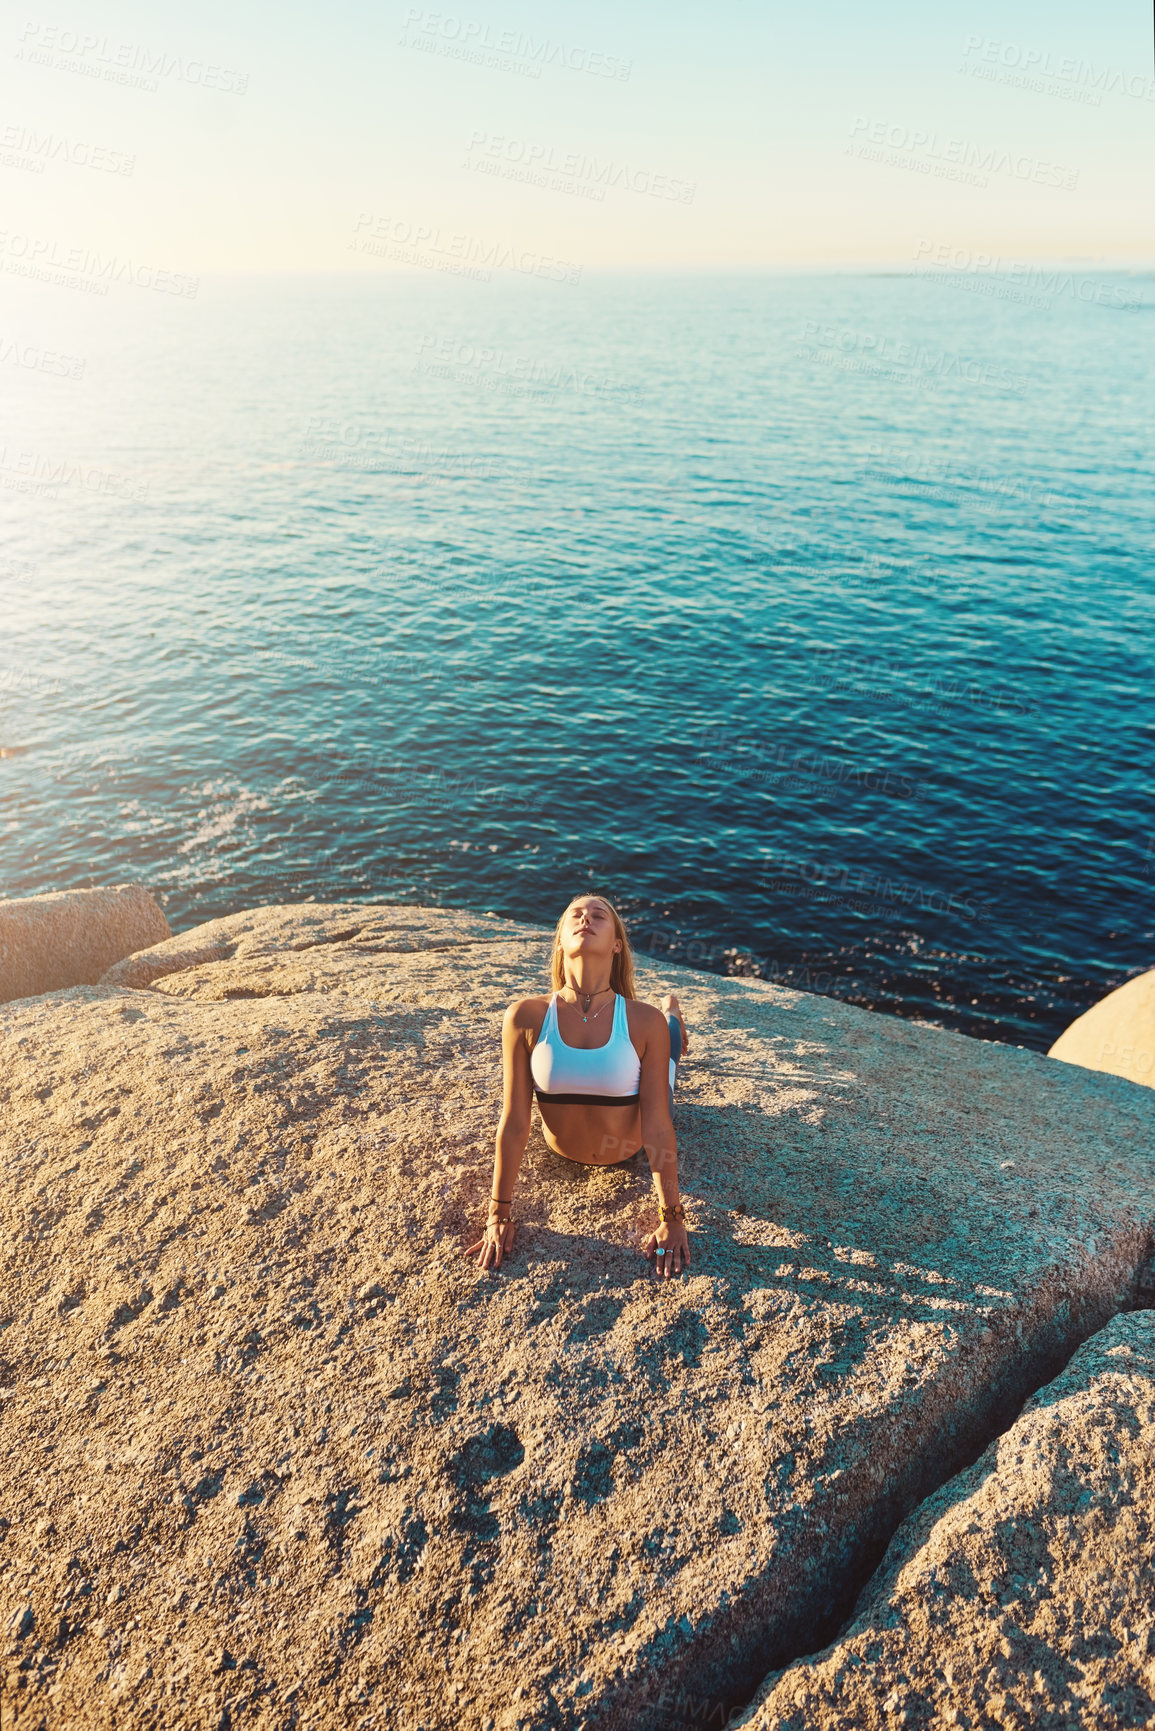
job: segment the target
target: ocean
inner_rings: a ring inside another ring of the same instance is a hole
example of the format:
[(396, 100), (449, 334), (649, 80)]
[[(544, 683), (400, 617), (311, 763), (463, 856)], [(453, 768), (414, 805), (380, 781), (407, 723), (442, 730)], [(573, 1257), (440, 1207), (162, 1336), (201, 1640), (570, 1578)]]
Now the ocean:
[(155, 890), (175, 930), (254, 904), (311, 898), (435, 903), (550, 924), (573, 893), (596, 888), (616, 901), (641, 952), (670, 962), (760, 976), (900, 1015), (1043, 1050), (1090, 1002), (1155, 960), (1152, 604), (1155, 281), (1084, 270), (1023, 275), (653, 276), (482, 281), (435, 271), (151, 282), (5, 278), (1, 352), (0, 896), (138, 879)]

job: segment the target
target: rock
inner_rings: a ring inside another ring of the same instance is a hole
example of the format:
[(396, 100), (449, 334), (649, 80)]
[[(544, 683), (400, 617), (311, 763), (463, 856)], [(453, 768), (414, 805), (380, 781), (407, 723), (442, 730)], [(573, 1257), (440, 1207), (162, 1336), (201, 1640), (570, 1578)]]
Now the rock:
[(1117, 1075), (1148, 1086), (1155, 1086), (1155, 968), (1127, 981), (1075, 1020), (1051, 1047), (1048, 1056), (1073, 1064)]
[(888, 1731), (896, 1724), (919, 1728), (939, 1725), (1065, 1727), (1104, 1731), (1155, 1724), (1155, 1313), (1122, 1314), (1079, 1350), (1063, 1373), (1031, 1399), (1018, 1421), (968, 1469), (932, 1496), (898, 1532), (842, 1639), (823, 1653), (788, 1668), (753, 1707), (732, 1722), (750, 1731)]
[(31, 1605), (25, 1604), (17, 1607), (10, 1617), (8, 1624), (10, 1636), (17, 1642), (21, 1641), (32, 1632), (35, 1620)]
[(99, 983), (130, 988), (145, 988), (168, 974), (189, 970), (201, 964), (227, 959), (234, 953), (230, 944), (205, 942), (191, 949), (179, 938), (167, 943), (161, 942), (157, 948), (134, 953), (116, 963), (105, 972)]
[[(676, 1117), (694, 1260), (687, 1278), (655, 1283), (638, 1249), (655, 1216), (648, 1171), (581, 1168), (551, 1155), (535, 1129), (519, 1183), (516, 1249), (500, 1275), (483, 1276), (460, 1255), (485, 1216), (500, 1095), (500, 1010), (546, 977), (547, 932), (443, 909), (305, 905), (237, 915), (158, 945), (146, 962), (196, 956), (142, 987), (88, 986), (0, 1009), (2, 1286), (7, 1397), (0, 1401), (0, 1508), (12, 1582), (25, 1582), (35, 1616), (21, 1712), (56, 1726), (113, 1721), (124, 1731), (218, 1722), (243, 1685), (246, 1718), (279, 1726), (285, 1705), (319, 1731), (365, 1721), (476, 1731), (488, 1718), (612, 1731), (717, 1722), (774, 1668), (829, 1639), (900, 1520), (1014, 1416), (1023, 1399), (1129, 1297), (1155, 1215), (1155, 1095), (1124, 1080), (757, 982), (641, 965), (645, 996), (677, 986), (695, 1043), (678, 1081)], [(62, 1605), (72, 1633), (42, 1667)], [(50, 1546), (32, 1538), (38, 1518), (56, 1522)]]
[(109, 967), (122, 958), (169, 937), (168, 923), (150, 893), (137, 883), (119, 886), (54, 893), (0, 902), (0, 1003), (83, 984), (95, 984)]

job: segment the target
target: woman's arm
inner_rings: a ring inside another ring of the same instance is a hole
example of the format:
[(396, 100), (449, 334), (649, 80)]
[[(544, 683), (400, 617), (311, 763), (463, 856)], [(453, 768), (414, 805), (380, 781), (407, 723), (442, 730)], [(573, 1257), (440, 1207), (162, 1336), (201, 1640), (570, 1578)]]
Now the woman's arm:
[(531, 1123), (532, 1079), (525, 1033), (534, 1026), (531, 1000), (522, 1000), (508, 1007), (502, 1022), (503, 1064), (503, 1109), (496, 1136), (494, 1170), (488, 1221), (482, 1238), (467, 1248), (465, 1255), (478, 1253), (478, 1268), (499, 1267), (503, 1256), (512, 1249), (514, 1230), (510, 1215), (514, 1188), (527, 1144)]
[[(680, 1207), (677, 1167), (677, 1145), (669, 1105), (670, 1034), (666, 1016), (649, 1005), (638, 1007), (645, 1011), (641, 1029), (645, 1043), (641, 1059), (640, 1100), (643, 1141), (654, 1179), (660, 1210), (665, 1211)], [(660, 1276), (669, 1277), (690, 1264), (690, 1253), (684, 1222), (679, 1218), (661, 1220), (644, 1245), (644, 1252)]]

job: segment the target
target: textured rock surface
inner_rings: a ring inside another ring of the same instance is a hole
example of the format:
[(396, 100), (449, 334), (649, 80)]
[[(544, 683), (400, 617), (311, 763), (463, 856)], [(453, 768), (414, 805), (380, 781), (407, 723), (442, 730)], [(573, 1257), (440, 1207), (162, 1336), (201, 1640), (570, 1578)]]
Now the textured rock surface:
[(1069, 1026), (1050, 1049), (1048, 1056), (1073, 1064), (1118, 1075), (1148, 1086), (1155, 1086), (1155, 968), (1131, 980), (1099, 1001)]
[(0, 1002), (37, 995), (76, 985), (96, 983), (111, 965), (136, 951), (169, 938), (169, 925), (152, 896), (140, 884), (54, 893), (0, 902)]
[(1034, 1397), (1018, 1421), (972, 1467), (942, 1488), (899, 1530), (845, 1637), (829, 1651), (785, 1671), (756, 1706), (733, 1721), (750, 1731), (886, 1731), (895, 1726), (1087, 1727), (1089, 1731), (1116, 1731), (1155, 1724), (1155, 1312), (1120, 1315), (1080, 1350), (1063, 1373)]
[(654, 1218), (649, 1172), (579, 1168), (550, 1154), (534, 1130), (518, 1190), (519, 1243), (501, 1275), (482, 1276), (459, 1255), (485, 1208), (499, 1095), (499, 1010), (544, 978), (545, 934), (480, 916), (358, 906), (270, 909), (211, 923), (113, 971), (115, 981), (0, 1010), (4, 1236), (0, 1453), (6, 1699), (18, 1695), (32, 1725), (231, 1726), (636, 1727), (707, 1724), (849, 1609), (848, 1581), (878, 1558), (898, 1521), (1120, 1304), (1143, 1253), (1155, 1204), (1155, 1094), (1124, 1081), (760, 983), (642, 969), (649, 997), (676, 980), (694, 1035), (675, 1110), (695, 1262), (689, 1278), (658, 1287), (636, 1246)]

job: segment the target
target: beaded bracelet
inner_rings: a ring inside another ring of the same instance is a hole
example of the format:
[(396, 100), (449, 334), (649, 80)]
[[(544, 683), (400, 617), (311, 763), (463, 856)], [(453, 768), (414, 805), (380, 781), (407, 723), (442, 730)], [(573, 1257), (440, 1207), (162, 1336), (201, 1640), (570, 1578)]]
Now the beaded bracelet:
[(660, 1219), (663, 1223), (672, 1220), (685, 1221), (684, 1207), (680, 1204), (669, 1207), (660, 1207), (659, 1211)]

